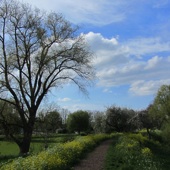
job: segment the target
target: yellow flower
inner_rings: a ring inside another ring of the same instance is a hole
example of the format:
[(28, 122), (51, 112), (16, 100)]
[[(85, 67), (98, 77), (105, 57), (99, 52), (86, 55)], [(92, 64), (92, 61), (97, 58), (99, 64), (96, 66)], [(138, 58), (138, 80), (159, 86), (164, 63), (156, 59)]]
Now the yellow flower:
[(152, 153), (150, 149), (146, 147), (141, 150), (141, 151), (143, 155), (152, 156)]

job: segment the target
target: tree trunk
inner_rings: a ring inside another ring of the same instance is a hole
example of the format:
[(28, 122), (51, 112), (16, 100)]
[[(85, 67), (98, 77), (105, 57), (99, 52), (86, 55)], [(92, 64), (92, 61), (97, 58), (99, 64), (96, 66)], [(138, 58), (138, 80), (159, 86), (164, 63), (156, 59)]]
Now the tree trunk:
[(147, 132), (149, 140), (151, 139), (151, 136), (149, 128), (145, 128), (147, 129)]
[(24, 155), (23, 156), (28, 154), (29, 152), (30, 146), (32, 135), (32, 130), (29, 129), (28, 131), (24, 131), (22, 142), (19, 144), (20, 154), (20, 155)]
[(81, 132), (79, 129), (78, 132), (79, 136)]

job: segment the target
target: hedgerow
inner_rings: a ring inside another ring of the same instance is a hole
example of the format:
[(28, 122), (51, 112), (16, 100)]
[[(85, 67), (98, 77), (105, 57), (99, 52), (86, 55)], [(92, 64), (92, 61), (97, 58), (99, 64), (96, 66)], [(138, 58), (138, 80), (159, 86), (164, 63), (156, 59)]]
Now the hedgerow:
[(3, 165), (0, 169), (3, 170), (51, 170), (55, 169), (60, 170), (67, 170), (71, 168), (75, 162), (79, 161), (80, 158), (86, 153), (93, 148), (100, 142), (106, 139), (110, 138), (110, 135), (103, 134), (99, 134), (97, 135), (92, 135), (80, 137), (77, 138), (73, 141), (62, 144), (56, 144), (56, 146), (43, 151), (36, 155), (32, 155), (25, 158), (20, 157), (14, 160), (10, 163)]

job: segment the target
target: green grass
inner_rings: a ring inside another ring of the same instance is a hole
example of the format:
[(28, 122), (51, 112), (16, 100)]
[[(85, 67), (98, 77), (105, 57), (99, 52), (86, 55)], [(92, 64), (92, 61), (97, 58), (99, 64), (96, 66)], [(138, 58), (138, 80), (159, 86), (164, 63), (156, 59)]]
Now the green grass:
[(108, 150), (108, 152), (105, 161), (105, 170), (137, 170), (139, 169), (144, 170), (142, 169), (149, 170), (169, 170), (170, 168), (170, 146), (163, 146), (165, 145), (158, 143), (160, 142), (146, 140), (142, 143), (138, 140), (140, 140), (139, 135), (123, 135), (118, 137), (114, 137), (114, 139), (112, 144)]
[(118, 161), (117, 158), (114, 152), (113, 153), (114, 149), (114, 148), (119, 138), (119, 136), (114, 136), (113, 139), (113, 141), (110, 147), (109, 147), (105, 161), (105, 170), (113, 170), (113, 168), (115, 168), (119, 167), (119, 164), (121, 164), (121, 160), (119, 159)]
[(17, 157), (18, 157), (19, 149), (17, 145), (13, 142), (4, 141), (0, 141), (0, 164), (9, 160), (9, 159), (13, 159)]
[(0, 155), (17, 155), (19, 152), (18, 146), (13, 142), (1, 141), (0, 144)]
[[(13, 143), (15, 142), (5, 140), (3, 136), (0, 136), (0, 164), (9, 160), (15, 158), (19, 156), (19, 149), (16, 143)], [(54, 135), (50, 135), (46, 140), (48, 147), (52, 147), (57, 143), (64, 143), (64, 142), (73, 140), (76, 136), (75, 134), (52, 134)], [(31, 144), (30, 149), (30, 153), (37, 153), (45, 149), (45, 142), (44, 137), (40, 136), (33, 135)]]
[(162, 163), (161, 166), (162, 170), (170, 170), (170, 146), (163, 144), (157, 143), (159, 142), (152, 141), (148, 141), (146, 144), (146, 146), (150, 148), (154, 156), (155, 161), (158, 161)]

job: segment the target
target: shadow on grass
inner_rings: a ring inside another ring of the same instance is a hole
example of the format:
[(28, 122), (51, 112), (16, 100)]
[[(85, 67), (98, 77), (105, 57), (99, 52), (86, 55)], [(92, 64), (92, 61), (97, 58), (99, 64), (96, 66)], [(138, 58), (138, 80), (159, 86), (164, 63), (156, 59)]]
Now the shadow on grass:
[(2, 164), (8, 162), (12, 161), (14, 159), (19, 157), (19, 155), (0, 155), (0, 168)]
[(163, 145), (161, 145), (157, 143), (156, 143), (153, 141), (147, 141), (146, 146), (151, 149), (152, 152), (154, 156), (155, 161), (157, 161), (161, 162), (161, 166), (162, 170), (170, 170), (170, 146), (166, 145), (161, 144)]

